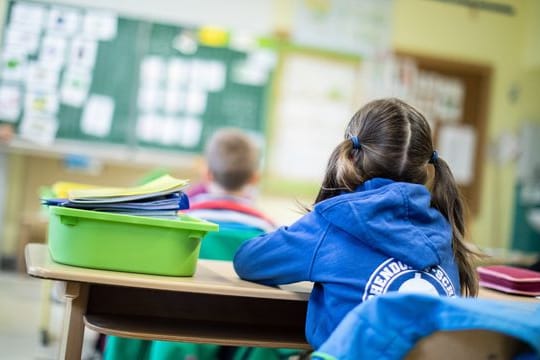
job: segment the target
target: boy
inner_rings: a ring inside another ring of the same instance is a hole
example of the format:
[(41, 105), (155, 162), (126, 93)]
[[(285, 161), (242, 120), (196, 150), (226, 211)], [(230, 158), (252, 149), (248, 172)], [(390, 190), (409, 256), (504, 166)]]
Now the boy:
[[(259, 172), (260, 152), (258, 145), (250, 136), (240, 130), (232, 128), (224, 128), (215, 132), (207, 142), (205, 150), (205, 163), (202, 183), (190, 187), (186, 192), (190, 200), (190, 209), (182, 211), (188, 215), (211, 221), (220, 225), (219, 232), (207, 234), (202, 241), (199, 257), (204, 259), (231, 260), (237, 248), (243, 241), (274, 229), (274, 223), (253, 206), (256, 186), (260, 178)], [(209, 359), (262, 358), (271, 359), (279, 357), (277, 350), (240, 348), (212, 345), (203, 345), (157, 341), (145, 341), (108, 336), (104, 359)]]

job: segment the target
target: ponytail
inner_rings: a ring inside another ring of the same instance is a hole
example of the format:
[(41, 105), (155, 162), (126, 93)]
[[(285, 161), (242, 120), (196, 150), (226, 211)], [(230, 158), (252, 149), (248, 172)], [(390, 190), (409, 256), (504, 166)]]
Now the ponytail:
[(364, 181), (359, 171), (359, 166), (356, 161), (361, 155), (362, 148), (357, 147), (348, 138), (336, 147), (330, 156), (324, 178), (318, 194), (315, 200), (315, 204), (319, 202), (338, 195), (345, 191), (354, 191), (357, 186)]
[(435, 157), (430, 163), (434, 165), (435, 174), (432, 186), (432, 196), (431, 205), (442, 213), (449, 222), (452, 228), (452, 245), (455, 260), (458, 266), (460, 282), (462, 293), (467, 296), (476, 296), (478, 292), (478, 281), (475, 268), (473, 264), (473, 257), (480, 255), (467, 248), (464, 241), (465, 231), (464, 211), (465, 211), (464, 205), (458, 188), (448, 164), (440, 158)]

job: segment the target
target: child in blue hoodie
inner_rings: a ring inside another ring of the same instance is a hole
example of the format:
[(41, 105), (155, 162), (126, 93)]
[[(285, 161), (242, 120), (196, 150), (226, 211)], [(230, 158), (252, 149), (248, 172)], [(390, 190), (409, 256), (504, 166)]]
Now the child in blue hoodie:
[(472, 262), (473, 253), (464, 245), (464, 210), (457, 186), (447, 163), (439, 157), (434, 149), (429, 125), (420, 112), (399, 99), (383, 99), (368, 103), (353, 116), (345, 131), (345, 138), (331, 154), (325, 175), (313, 209), (292, 225), (249, 240), (238, 249), (234, 259), (235, 270), (241, 278), (270, 285), (276, 285), (304, 281), (315, 282), (309, 301), (306, 324), (306, 337), (311, 346), (316, 349), (325, 341), (347, 313), (360, 303), (374, 296), (392, 291), (426, 293), (447, 296), (475, 296), (479, 288)]

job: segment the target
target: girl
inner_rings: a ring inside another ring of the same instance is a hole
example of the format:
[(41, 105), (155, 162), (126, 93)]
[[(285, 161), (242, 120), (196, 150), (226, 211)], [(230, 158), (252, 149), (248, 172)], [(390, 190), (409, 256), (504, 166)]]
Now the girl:
[(348, 312), (361, 302), (371, 297), (391, 291), (428, 293), (447, 296), (476, 295), (478, 288), (470, 252), (463, 243), (464, 231), (463, 204), (452, 174), (446, 162), (439, 157), (433, 147), (430, 128), (426, 120), (416, 109), (397, 99), (383, 99), (368, 103), (355, 114), (346, 129), (345, 138), (331, 154), (324, 179), (312, 210), (292, 225), (245, 242), (236, 253), (234, 260), (235, 270), (241, 278), (270, 285), (275, 285), (303, 281), (313, 281), (314, 285), (309, 301), (306, 325), (306, 337), (312, 348), (318, 348)]

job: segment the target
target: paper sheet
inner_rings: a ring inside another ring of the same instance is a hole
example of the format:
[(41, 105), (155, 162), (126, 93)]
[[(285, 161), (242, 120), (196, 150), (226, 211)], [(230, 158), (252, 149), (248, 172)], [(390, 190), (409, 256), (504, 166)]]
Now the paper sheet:
[(35, 3), (17, 2), (13, 5), (13, 9), (11, 13), (10, 22), (11, 25), (18, 28), (24, 28), (35, 33), (39, 33), (43, 27), (46, 20), (47, 11), (44, 5)]
[(98, 45), (95, 40), (89, 40), (81, 38), (74, 38), (71, 44), (69, 58), (69, 65), (72, 66), (83, 67), (91, 69), (93, 68), (96, 60)]
[(73, 35), (81, 30), (81, 15), (79, 11), (71, 8), (58, 7), (54, 7), (50, 9), (47, 22), (47, 29), (48, 33), (53, 33), (59, 36), (63, 36), (67, 37)]
[(474, 180), (474, 163), (476, 140), (476, 134), (474, 128), (468, 125), (457, 126), (451, 125), (443, 125), (439, 129), (437, 146), (439, 154), (449, 165), (453, 173), (455, 179), (458, 184), (464, 185), (468, 185)]
[(185, 87), (189, 84), (190, 79), (191, 67), (192, 66), (191, 61), (186, 60), (179, 58), (173, 58), (168, 61), (167, 67), (167, 87), (174, 90)]
[(60, 68), (64, 64), (66, 57), (67, 45), (67, 41), (64, 37), (50, 35), (46, 35), (43, 39), (42, 43), (41, 50), (39, 57), (39, 61), (44, 64), (49, 68)]
[(55, 139), (58, 126), (58, 122), (55, 117), (48, 115), (42, 115), (29, 113), (25, 113), (19, 128), (19, 136), (23, 139), (37, 143), (41, 145), (49, 145), (53, 143)]
[(60, 93), (60, 98), (62, 103), (75, 107), (81, 107), (87, 98), (92, 79), (92, 75), (89, 69), (73, 67), (67, 69), (64, 73)]
[(142, 60), (141, 67), (140, 77), (141, 81), (141, 86), (148, 87), (160, 87), (164, 81), (166, 70), (164, 59), (158, 56), (147, 56)]
[(32, 92), (27, 92), (25, 98), (25, 114), (31, 114), (44, 116), (47, 115), (55, 115), (58, 111), (59, 105), (59, 101), (58, 94), (54, 91), (43, 92), (39, 91), (34, 91)]
[(1, 65), (0, 73), (3, 80), (7, 80), (17, 82), (25, 80), (26, 71), (27, 65), (26, 54), (26, 50), (22, 48), (8, 47), (2, 52), (1, 59), (2, 60)]
[(153, 142), (159, 142), (161, 135), (161, 131), (162, 127), (163, 117), (155, 114), (150, 113), (140, 115), (137, 121), (136, 130), (136, 134), (138, 139), (144, 142), (152, 143)]
[(17, 48), (24, 49), (24, 53), (27, 55), (35, 54), (38, 50), (40, 38), (39, 33), (26, 30), (27, 29), (16, 28), (11, 26), (6, 29), (6, 35), (4, 47), (6, 48), (13, 47)]
[(187, 91), (186, 98), (186, 112), (189, 114), (194, 114), (196, 115), (201, 114), (205, 111), (206, 107), (207, 97), (207, 93), (203, 91), (196, 88), (192, 88)]
[(85, 38), (106, 41), (114, 39), (117, 34), (117, 17), (114, 13), (103, 11), (87, 11), (83, 21), (83, 34)]
[(197, 118), (189, 117), (183, 119), (182, 128), (182, 132), (179, 140), (179, 144), (187, 148), (191, 148), (197, 146), (200, 142), (202, 131), (202, 121)]
[(81, 125), (81, 129), (83, 133), (98, 137), (105, 137), (109, 135), (114, 113), (114, 101), (110, 97), (99, 95), (91, 95), (86, 104), (83, 110)]
[(163, 109), (164, 94), (164, 90), (156, 86), (144, 86), (139, 89), (138, 100), (138, 106), (139, 110), (146, 112), (153, 112)]
[(59, 69), (55, 67), (49, 67), (44, 63), (37, 62), (33, 62), (28, 65), (28, 69), (26, 75), (26, 86), (27, 90), (32, 91), (55, 91), (58, 85), (59, 79)]
[(176, 114), (181, 111), (185, 110), (186, 95), (186, 91), (172, 90), (168, 89), (165, 94), (165, 98), (164, 109), (165, 113), (170, 114)]
[(0, 119), (5, 121), (14, 122), (19, 118), (21, 110), (22, 100), (22, 94), (21, 90), (18, 86), (8, 85), (0, 85)]

